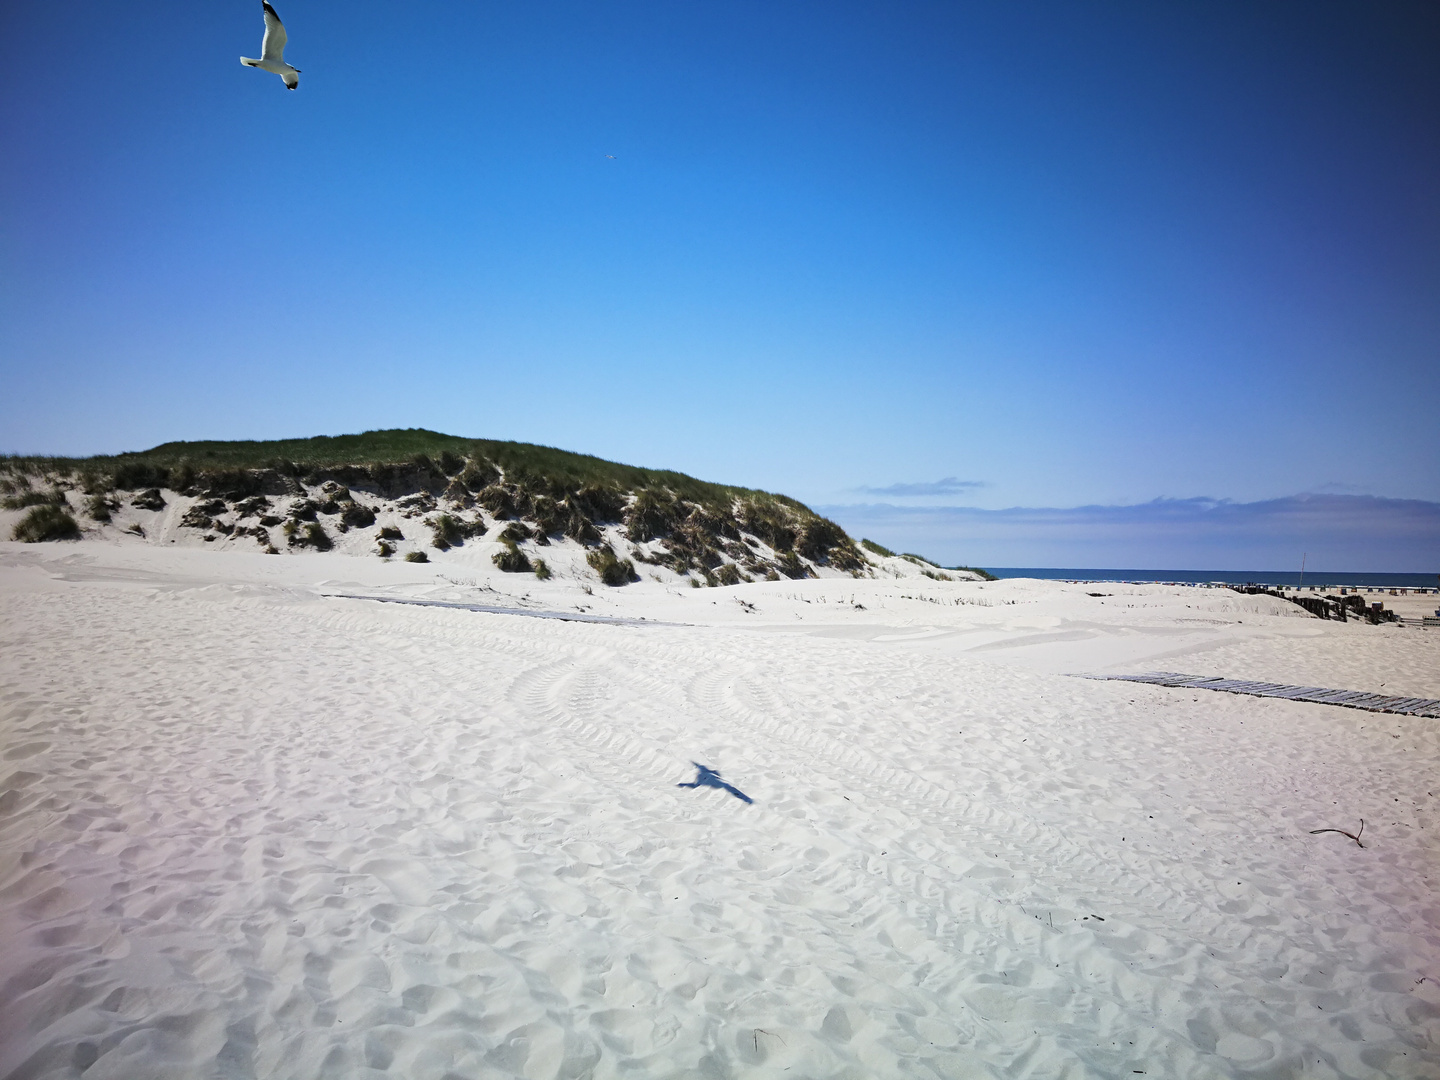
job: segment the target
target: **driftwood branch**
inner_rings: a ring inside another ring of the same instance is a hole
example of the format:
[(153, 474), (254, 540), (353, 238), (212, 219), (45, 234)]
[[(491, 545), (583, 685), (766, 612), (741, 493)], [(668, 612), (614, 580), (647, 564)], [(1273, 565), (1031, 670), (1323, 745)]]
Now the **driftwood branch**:
[(1358, 847), (1364, 848), (1359, 836), (1363, 834), (1364, 824), (1364, 820), (1360, 818), (1360, 828), (1358, 833), (1351, 833), (1345, 830), (1332, 828), (1324, 828), (1310, 831), (1312, 835), (1324, 833), (1337, 833), (1355, 841)]

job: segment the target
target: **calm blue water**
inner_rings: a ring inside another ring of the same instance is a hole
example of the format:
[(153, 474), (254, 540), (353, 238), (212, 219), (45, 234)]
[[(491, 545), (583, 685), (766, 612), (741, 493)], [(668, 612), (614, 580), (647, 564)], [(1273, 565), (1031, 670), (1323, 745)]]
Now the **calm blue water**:
[[(1301, 574), (1297, 571), (1217, 571), (1050, 568), (986, 568), (999, 579), (1023, 577), (1058, 580), (1137, 583), (1144, 582), (1250, 584), (1294, 587), (1300, 584)], [(1435, 573), (1346, 573), (1307, 571), (1304, 576), (1304, 585), (1320, 587), (1385, 588), (1436, 588), (1440, 581)]]

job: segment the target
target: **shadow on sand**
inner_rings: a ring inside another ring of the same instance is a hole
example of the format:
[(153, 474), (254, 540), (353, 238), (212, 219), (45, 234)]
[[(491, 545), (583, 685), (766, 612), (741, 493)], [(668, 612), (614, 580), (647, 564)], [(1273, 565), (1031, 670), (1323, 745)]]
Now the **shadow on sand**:
[(703, 787), (712, 787), (726, 791), (748, 804), (753, 803), (752, 799), (736, 788), (723, 780), (718, 772), (692, 761), (698, 771), (696, 780), (691, 783), (679, 783), (677, 787), (693, 789)]

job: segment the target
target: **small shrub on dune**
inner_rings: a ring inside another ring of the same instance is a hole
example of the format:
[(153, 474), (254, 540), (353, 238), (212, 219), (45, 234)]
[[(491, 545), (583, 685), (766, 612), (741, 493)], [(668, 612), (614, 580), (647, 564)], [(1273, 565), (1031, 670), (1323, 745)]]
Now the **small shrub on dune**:
[(739, 585), (742, 579), (738, 569), (734, 563), (725, 563), (714, 571), (714, 579), (721, 586)]
[(517, 516), (518, 510), (514, 493), (501, 484), (492, 484), (481, 490), (476, 496), (477, 502), (498, 519), (506, 520)]
[(525, 554), (513, 543), (507, 543), (503, 549), (491, 557), (494, 563), (502, 572), (513, 573), (529, 571), (533, 569), (531, 562)]
[(964, 566), (957, 566), (949, 568), (950, 570), (969, 572), (977, 575), (984, 581), (997, 581), (999, 579), (988, 571), (980, 568)]
[(153, 490), (170, 485), (169, 469), (147, 463), (127, 463), (116, 467), (111, 478), (115, 487), (124, 490), (148, 489)]
[(728, 512), (720, 512), (712, 507), (690, 504), (691, 508), (688, 515), (680, 525), (680, 530), (693, 538), (695, 542), (710, 543), (721, 537), (739, 540), (740, 532), (734, 519)]
[(666, 492), (647, 488), (640, 491), (626, 512), (626, 532), (629, 539), (638, 543), (668, 536), (682, 518), (681, 504)]
[(794, 546), (797, 534), (792, 521), (792, 514), (776, 503), (751, 500), (741, 504), (737, 514), (743, 528), (761, 539), (777, 552), (791, 550)]
[(487, 462), (472, 460), (466, 465), (457, 478), (462, 485), (471, 492), (478, 492), (499, 480), (499, 473), (493, 466)]
[(275, 515), (263, 515), (259, 520), (261, 526), (268, 528), (272, 528), (281, 524), (285, 520), (280, 517)]
[(137, 523), (133, 523), (124, 530), (127, 533), (135, 535), (143, 539), (146, 535), (145, 531), (142, 526)]
[(797, 551), (801, 556), (815, 562), (822, 562), (826, 561), (831, 548), (848, 540), (845, 534), (836, 523), (824, 518), (816, 517), (807, 521), (803, 527), (795, 545)]
[(534, 540), (539, 544), (549, 544), (549, 535), (558, 535), (564, 531), (565, 517), (559, 504), (548, 495), (539, 495), (532, 498), (530, 515), (536, 524)]
[[(192, 463), (183, 460), (176, 469), (169, 471), (168, 486), (183, 494), (193, 494), (197, 479), (197, 473)], [(158, 482), (153, 486), (159, 486)]]
[(828, 554), (828, 560), (832, 566), (850, 573), (854, 576), (859, 576), (868, 564), (857, 548), (848, 539), (832, 547)]
[(607, 544), (587, 553), (587, 562), (597, 573), (604, 584), (614, 587), (621, 586), (640, 579), (630, 559), (622, 560), (618, 558), (611, 547)]
[(404, 557), (405, 561), (415, 563), (425, 563), (429, 561), (427, 554), (423, 551), (414, 551), (407, 553)]
[(48, 503), (35, 506), (12, 530), (12, 539), (28, 543), (68, 540), (79, 540), (81, 534), (77, 522), (64, 510), (53, 504)]
[(432, 530), (432, 542), (434, 547), (442, 551), (461, 544), (465, 540), (466, 531), (461, 522), (449, 514), (440, 514), (426, 522)]
[(151, 511), (158, 511), (164, 509), (166, 503), (158, 488), (149, 488), (134, 496), (131, 500), (131, 505), (136, 508)]
[(785, 551), (778, 556), (778, 568), (780, 572), (790, 579), (802, 579), (810, 576), (810, 571), (801, 561), (794, 551)]
[(535, 576), (540, 580), (547, 580), (551, 578), (552, 573), (545, 560), (537, 558), (533, 562)]
[(111, 522), (113, 510), (118, 509), (118, 504), (103, 494), (98, 493), (91, 496), (86, 503), (86, 512), (93, 520), (103, 523)]
[(400, 499), (395, 503), (396, 508), (406, 512), (406, 516), (413, 516), (413, 512), (427, 513), (436, 509), (437, 503), (433, 495), (428, 492), (419, 492)]
[(601, 534), (591, 520), (577, 508), (571, 507), (564, 529), (564, 535), (571, 539), (586, 546), (592, 546), (598, 544), (601, 539)]
[(617, 488), (604, 485), (586, 485), (566, 498), (572, 508), (577, 509), (592, 521), (603, 522), (619, 521), (624, 513), (627, 501), (624, 493)]
[(470, 491), (457, 478), (452, 480), (442, 493), (443, 498), (449, 501), (454, 508), (467, 509), (474, 505), (474, 498)]
[(329, 551), (333, 546), (333, 542), (322, 526), (317, 522), (311, 522), (289, 534), (289, 545), (294, 546), (309, 546), (318, 551)]
[(231, 502), (237, 502), (259, 493), (263, 483), (259, 474), (246, 469), (210, 469), (199, 474), (195, 484), (207, 494), (221, 497)]
[(387, 541), (383, 540), (378, 542), (377, 552), (380, 557), (388, 559), (394, 554), (395, 550), (394, 546)]
[(377, 532), (377, 538), (383, 540), (403, 540), (403, 534), (399, 528), (392, 526), (384, 526)]
[(57, 488), (50, 491), (41, 491), (29, 490), (0, 500), (0, 507), (13, 510), (46, 505), (63, 507), (67, 504), (64, 493)]
[(532, 532), (530, 528), (521, 522), (511, 522), (500, 534), (498, 538), (499, 542), (510, 545), (514, 545), (532, 538)]
[(362, 504), (352, 501), (342, 504), (341, 520), (346, 526), (364, 528), (374, 524), (376, 516), (372, 509)]

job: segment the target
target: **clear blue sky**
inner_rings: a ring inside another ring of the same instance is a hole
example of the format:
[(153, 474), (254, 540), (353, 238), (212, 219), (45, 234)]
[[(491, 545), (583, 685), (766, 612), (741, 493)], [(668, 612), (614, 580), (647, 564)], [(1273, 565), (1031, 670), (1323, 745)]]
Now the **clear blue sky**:
[[(0, 451), (78, 453), (137, 449), (175, 438), (267, 438), (409, 426), (543, 443), (788, 493), (820, 505), (1059, 507), (1200, 498), (1260, 502), (1311, 492), (1440, 501), (1440, 9), (1430, 3), (410, 3), (278, 1), (301, 88), (237, 63), (260, 49), (258, 1), (0, 4), (7, 60), (0, 68)], [(895, 487), (961, 481), (922, 496)]]

